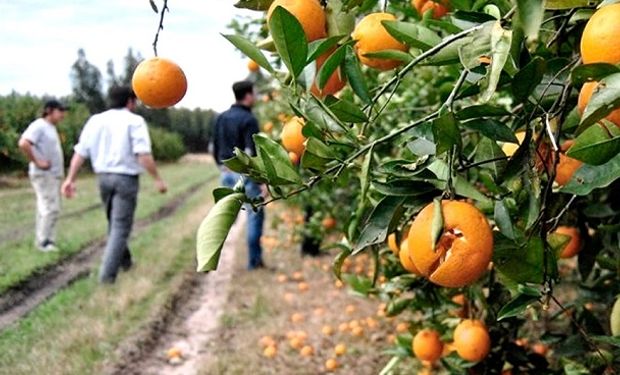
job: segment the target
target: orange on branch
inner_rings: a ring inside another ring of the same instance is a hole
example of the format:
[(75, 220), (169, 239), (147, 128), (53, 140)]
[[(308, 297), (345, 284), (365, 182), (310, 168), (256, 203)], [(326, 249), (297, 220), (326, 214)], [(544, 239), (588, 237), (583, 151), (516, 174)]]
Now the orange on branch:
[(443, 230), (434, 248), (432, 244), (432, 230), (435, 207), (433, 202), (426, 206), (417, 216), (411, 226), (408, 237), (408, 246), (410, 258), (417, 269), (433, 283), (446, 287), (460, 287), (471, 284), (477, 280), (487, 269), (493, 253), (493, 235), (489, 224), (483, 213), (472, 204), (466, 202), (442, 200)]
[(381, 21), (395, 21), (396, 17), (392, 14), (388, 13), (373, 13), (364, 17), (357, 25), (351, 36), (356, 42), (355, 46), (358, 57), (363, 64), (379, 70), (389, 70), (401, 65), (403, 61), (388, 59), (383, 59), (368, 57), (364, 56), (367, 54), (387, 50), (397, 50), (405, 52), (409, 49), (406, 45), (400, 42), (390, 35), (383, 25)]
[(185, 75), (181, 68), (171, 60), (159, 57), (154, 57), (143, 61), (138, 65), (134, 71), (132, 78), (132, 87), (137, 97), (146, 105), (152, 108), (159, 109), (172, 106), (179, 102), (184, 96), (187, 90), (187, 80)]
[(489, 354), (491, 341), (486, 327), (483, 322), (476, 320), (464, 320), (456, 327), (453, 335), (454, 341), (454, 347), (460, 357), (468, 361), (476, 362), (485, 358)]
[(427, 11), (432, 10), (432, 18), (437, 19), (442, 17), (447, 14), (449, 10), (447, 1), (437, 2), (430, 0), (412, 0), (411, 3), (412, 5), (417, 11), (420, 15), (424, 15)]
[(556, 169), (555, 181), (558, 185), (563, 186), (567, 184), (572, 178), (575, 172), (581, 167), (583, 163), (578, 160), (565, 155), (565, 152), (573, 145), (574, 141), (568, 140), (562, 144), (561, 149), (562, 152), (559, 155), (559, 160)]
[(325, 12), (318, 0), (275, 0), (271, 5), (267, 14), (268, 21), (277, 6), (281, 6), (294, 16), (300, 23), (309, 42), (322, 38), (326, 36), (326, 17)]
[(316, 96), (321, 98), (329, 95), (334, 95), (340, 91), (345, 87), (346, 83), (345, 77), (342, 75), (339, 67), (334, 71), (328, 79), (323, 88), (319, 89), (317, 81), (318, 79), (318, 72), (330, 55), (329, 53), (325, 53), (318, 57), (316, 61), (316, 71), (317, 75), (311, 87), (311, 92)]
[(581, 236), (579, 229), (575, 227), (567, 226), (558, 226), (554, 233), (565, 235), (570, 237), (569, 241), (565, 245), (560, 254), (560, 258), (569, 258), (574, 256), (579, 253), (582, 247), (582, 243)]
[[(582, 87), (579, 94), (578, 101), (578, 109), (580, 114), (583, 114), (594, 92), (598, 85), (598, 82), (586, 82)], [(620, 108), (614, 110), (604, 118), (618, 126), (620, 126)]]
[(253, 60), (249, 60), (247, 64), (248, 70), (251, 72), (257, 72), (260, 70), (260, 66)]
[(304, 119), (297, 117), (293, 117), (285, 124), (282, 130), (281, 137), (282, 143), (284, 147), (287, 151), (292, 152), (299, 156), (303, 154), (305, 147), (304, 143), (306, 140), (305, 136), (302, 133), (304, 123)]
[(417, 358), (423, 361), (435, 362), (440, 358), (443, 352), (443, 344), (437, 331), (430, 329), (424, 329), (417, 333), (413, 340), (412, 347), (414, 353)]
[(596, 63), (603, 63), (616, 64), (620, 63), (620, 3), (605, 6), (596, 11), (587, 23), (583, 31), (580, 43), (582, 59), (585, 64)]

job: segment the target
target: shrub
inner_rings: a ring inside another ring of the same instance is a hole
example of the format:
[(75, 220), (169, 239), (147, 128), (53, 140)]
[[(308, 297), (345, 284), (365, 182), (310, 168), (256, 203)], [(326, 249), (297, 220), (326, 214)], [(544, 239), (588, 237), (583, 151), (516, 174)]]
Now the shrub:
[(152, 151), (156, 160), (165, 161), (176, 161), (186, 153), (186, 150), (181, 137), (179, 134), (167, 131), (161, 128), (151, 127), (149, 130), (152, 143)]

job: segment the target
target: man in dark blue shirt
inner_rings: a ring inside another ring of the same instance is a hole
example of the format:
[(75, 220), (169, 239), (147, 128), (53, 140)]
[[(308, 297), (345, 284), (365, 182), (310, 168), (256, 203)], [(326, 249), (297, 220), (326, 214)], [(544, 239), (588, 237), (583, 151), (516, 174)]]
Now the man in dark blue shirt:
[[(246, 195), (251, 198), (256, 198), (262, 194), (262, 187), (255, 182), (232, 171), (223, 165), (223, 161), (233, 157), (235, 147), (239, 148), (252, 156), (256, 156), (256, 149), (252, 136), (259, 132), (258, 122), (250, 110), (256, 101), (252, 82), (247, 81), (235, 82), (232, 86), (236, 101), (228, 110), (219, 115), (215, 123), (213, 132), (214, 146), (214, 157), (221, 171), (221, 182), (224, 186), (233, 187), (240, 179), (244, 177)], [(260, 209), (256, 212), (246, 206), (248, 214), (248, 226), (247, 235), (249, 255), (248, 266), (250, 270), (264, 267), (260, 242), (262, 234), (264, 218), (264, 209)]]

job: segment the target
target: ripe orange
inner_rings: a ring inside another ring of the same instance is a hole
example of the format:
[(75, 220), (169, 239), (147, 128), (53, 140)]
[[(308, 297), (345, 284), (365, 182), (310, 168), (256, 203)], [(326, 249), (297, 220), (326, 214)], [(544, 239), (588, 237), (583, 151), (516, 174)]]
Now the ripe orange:
[(158, 109), (172, 106), (179, 102), (184, 96), (187, 90), (187, 81), (184, 73), (178, 65), (171, 60), (159, 57), (155, 57), (142, 61), (136, 68), (132, 77), (132, 87), (137, 97), (147, 106)]
[(398, 50), (404, 52), (408, 50), (407, 46), (401, 43), (389, 34), (381, 22), (385, 20), (397, 20), (393, 14), (385, 13), (373, 13), (364, 17), (357, 25), (352, 34), (352, 38), (356, 41), (355, 47), (360, 61), (365, 65), (380, 70), (390, 70), (402, 64), (402, 61), (396, 60), (372, 58), (363, 56), (366, 54), (386, 50)]
[(306, 345), (300, 349), (300, 354), (305, 357), (309, 357), (313, 355), (314, 354), (314, 350), (313, 347), (309, 345)]
[(325, 230), (331, 230), (335, 228), (337, 224), (336, 220), (332, 217), (330, 216), (326, 216), (322, 221), (322, 225)]
[(532, 351), (542, 356), (546, 356), (547, 352), (548, 354), (549, 347), (546, 345), (542, 343), (537, 343), (533, 345), (532, 346)]
[(323, 335), (328, 336), (329, 336), (333, 335), (334, 331), (333, 327), (329, 325), (325, 325), (322, 327), (322, 331)]
[(455, 328), (453, 337), (454, 339), (454, 346), (460, 357), (466, 360), (474, 362), (480, 361), (486, 357), (490, 350), (490, 337), (487, 329), (483, 322), (476, 320), (464, 320)]
[(364, 335), (364, 329), (360, 326), (356, 326), (358, 327), (353, 327), (351, 330), (351, 334), (356, 337), (359, 337)]
[(322, 38), (326, 36), (326, 15), (319, 1), (317, 0), (275, 0), (271, 5), (267, 14), (267, 19), (270, 19), (273, 12), (277, 6), (283, 7), (297, 19), (301, 25), (309, 42)]
[(260, 66), (253, 60), (249, 60), (247, 64), (248, 70), (251, 72), (256, 72), (260, 70)]
[(406, 270), (417, 275), (422, 276), (422, 274), (413, 262), (411, 258), (411, 255), (409, 251), (409, 244), (406, 238), (401, 243), (400, 253), (398, 253), (401, 264), (405, 270)]
[(347, 349), (346, 345), (342, 343), (340, 343), (336, 345), (334, 349), (334, 353), (338, 356), (344, 355), (346, 353)]
[(299, 323), (304, 321), (304, 315), (300, 313), (295, 313), (291, 315), (291, 321), (294, 323)]
[(269, 132), (272, 130), (273, 130), (273, 122), (269, 121), (264, 124), (263, 127), (264, 132), (268, 133)]
[(182, 352), (179, 348), (175, 347), (173, 347), (167, 350), (166, 355), (168, 359), (177, 358), (181, 358), (182, 356)]
[(398, 255), (399, 253), (399, 247), (397, 243), (396, 234), (397, 233), (393, 233), (388, 236), (387, 241), (388, 248), (395, 254), (393, 255)]
[(269, 346), (264, 349), (263, 355), (268, 358), (274, 358), (277, 354), (277, 348), (274, 346)]
[(304, 292), (309, 290), (309, 286), (308, 283), (304, 282), (300, 282), (298, 285), (298, 289), (300, 292)]
[(274, 346), (276, 345), (276, 341), (270, 336), (263, 336), (259, 341), (260, 346), (266, 347), (270, 346)]
[(293, 152), (289, 152), (288, 155), (290, 160), (293, 165), (298, 165), (300, 161), (300, 157), (295, 153)]
[(560, 258), (569, 258), (575, 256), (581, 250), (582, 246), (581, 234), (578, 228), (569, 226), (558, 226), (554, 233), (556, 233), (569, 236), (570, 238), (569, 242), (565, 245), (560, 254)]
[(582, 59), (585, 64), (594, 63), (605, 63), (616, 64), (620, 63), (620, 3), (605, 6), (596, 11), (587, 23), (583, 31), (581, 41), (581, 51)]
[[(597, 88), (598, 84), (597, 82), (586, 82), (582, 87), (579, 94), (578, 101), (578, 109), (581, 115), (583, 114), (587, 105), (588, 104), (595, 89)], [(620, 126), (620, 108), (612, 111), (605, 119), (614, 123), (615, 125)]]
[(399, 322), (396, 327), (396, 331), (399, 333), (403, 333), (408, 332), (409, 328), (409, 324), (404, 322)]
[(466, 303), (467, 305), (467, 300), (463, 293), (455, 295), (451, 299), (451, 301), (461, 306), (460, 308), (455, 309), (455, 311), (451, 312), (452, 315), (457, 316), (463, 318), (467, 316), (467, 313), (468, 309)]
[(583, 163), (576, 159), (566, 156), (564, 152), (568, 150), (572, 145), (575, 142), (571, 140), (568, 140), (562, 144), (561, 149), (562, 153), (560, 153), (559, 157), (559, 161), (556, 168), (556, 172), (555, 181), (558, 185), (563, 186), (567, 184), (572, 178), (575, 172), (581, 167)]
[(434, 203), (427, 205), (417, 216), (411, 226), (408, 237), (408, 245), (410, 258), (417, 269), (433, 283), (446, 287), (461, 287), (473, 283), (486, 271), (491, 259), (493, 250), (493, 235), (487, 219), (478, 208), (467, 202), (443, 200), (442, 204), (443, 218), (443, 232), (434, 250), (432, 246), (431, 231), (434, 213)]
[(448, 1), (437, 2), (430, 0), (412, 0), (411, 3), (413, 7), (417, 10), (420, 15), (424, 15), (428, 11), (432, 9), (432, 16), (434, 19), (438, 19), (442, 17), (448, 13)]
[(339, 364), (336, 359), (332, 358), (329, 358), (325, 363), (325, 367), (327, 371), (331, 372), (338, 368), (339, 366)]
[[(345, 308), (345, 310), (346, 314), (351, 315), (356, 312), (356, 307), (353, 305), (347, 305)], [(359, 322), (355, 321), (358, 323), (355, 325), (359, 325)]]
[(305, 341), (298, 337), (291, 337), (293, 338), (289, 339), (289, 344), (291, 347), (291, 348), (299, 350), (299, 349), (303, 347), (304, 342)]
[[(324, 97), (329, 95), (333, 95), (337, 93), (345, 87), (346, 83), (345, 77), (341, 73), (340, 68), (337, 68), (332, 74), (324, 85), (323, 89), (319, 89), (317, 84), (316, 79), (318, 79), (318, 75), (311, 87), (311, 91), (315, 96), (320, 97)], [(316, 63), (316, 72), (318, 73), (324, 62), (328, 59), (330, 55), (329, 53), (325, 53), (317, 58)]]
[(305, 147), (304, 143), (306, 140), (302, 133), (303, 126), (305, 121), (299, 117), (292, 117), (284, 126), (282, 130), (281, 137), (283, 146), (287, 151), (292, 152), (299, 156), (303, 154)]
[(420, 331), (419, 331), (413, 339), (412, 348), (415, 355), (418, 359), (425, 361), (433, 362), (441, 358), (443, 350), (443, 344), (437, 331), (430, 329), (425, 329)]

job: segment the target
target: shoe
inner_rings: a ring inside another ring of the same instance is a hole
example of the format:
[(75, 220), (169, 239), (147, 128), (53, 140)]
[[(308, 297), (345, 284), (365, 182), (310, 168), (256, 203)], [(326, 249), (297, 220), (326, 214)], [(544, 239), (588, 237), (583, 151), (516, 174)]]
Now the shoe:
[(43, 243), (38, 245), (38, 249), (42, 252), (55, 252), (59, 251), (59, 248), (51, 241), (44, 241)]

